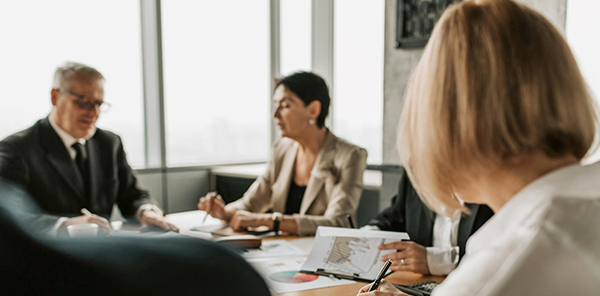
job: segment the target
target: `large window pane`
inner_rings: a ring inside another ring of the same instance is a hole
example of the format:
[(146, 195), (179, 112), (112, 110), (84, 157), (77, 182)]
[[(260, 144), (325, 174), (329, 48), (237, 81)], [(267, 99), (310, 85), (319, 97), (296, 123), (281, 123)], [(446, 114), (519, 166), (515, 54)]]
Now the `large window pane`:
[(307, 71), (311, 71), (311, 46), (312, 42), (311, 35), (311, 0), (280, 0), (280, 71), (282, 75), (288, 75), (294, 72), (302, 70)]
[(569, 43), (578, 61), (579, 66), (596, 99), (600, 99), (600, 41), (594, 35), (594, 30), (600, 27), (600, 20), (597, 16), (598, 11), (600, 11), (600, 1), (596, 0), (570, 0), (567, 2), (566, 35)]
[(268, 159), (269, 143), (270, 104), (269, 51), (269, 0), (255, 1), (238, 0), (218, 1), (186, 1), (162, 1), (163, 53), (167, 150), (167, 162), (169, 166), (180, 165), (226, 163), (263, 160)]
[[(577, 60), (582, 73), (597, 102), (600, 104), (600, 54), (600, 43), (594, 34), (596, 29), (600, 27), (600, 20), (597, 16), (597, 12), (600, 11), (600, 1), (594, 0), (569, 0), (567, 3), (566, 28), (566, 37)], [(598, 151), (588, 159), (589, 162), (594, 162), (600, 160), (600, 151)]]
[(382, 159), (383, 75), (384, 31), (384, 0), (335, 0), (334, 5), (334, 93), (333, 108), (334, 130), (337, 135), (368, 150), (368, 163), (380, 163)]
[(143, 134), (143, 115), (139, 5), (139, 1), (104, 0), (100, 1), (60, 0), (25, 0), (21, 1), (0, 1), (0, 38), (2, 45), (0, 60), (0, 88), (3, 92), (2, 107), (0, 111), (0, 139), (28, 127), (37, 120), (48, 115), (51, 109), (50, 91), (55, 67), (66, 61), (81, 62), (97, 68), (108, 79), (105, 88), (105, 100), (114, 106), (109, 112), (101, 115), (97, 123), (100, 128), (105, 128), (121, 135), (131, 164), (135, 166), (142, 166), (145, 162)]

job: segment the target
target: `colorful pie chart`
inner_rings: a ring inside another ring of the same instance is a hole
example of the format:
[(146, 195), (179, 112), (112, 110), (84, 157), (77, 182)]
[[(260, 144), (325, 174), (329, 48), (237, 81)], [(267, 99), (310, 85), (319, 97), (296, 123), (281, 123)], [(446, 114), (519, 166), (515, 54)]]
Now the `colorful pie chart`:
[(319, 275), (305, 274), (300, 272), (291, 270), (293, 271), (284, 271), (270, 274), (269, 277), (272, 280), (283, 283), (304, 283), (313, 281), (317, 279)]

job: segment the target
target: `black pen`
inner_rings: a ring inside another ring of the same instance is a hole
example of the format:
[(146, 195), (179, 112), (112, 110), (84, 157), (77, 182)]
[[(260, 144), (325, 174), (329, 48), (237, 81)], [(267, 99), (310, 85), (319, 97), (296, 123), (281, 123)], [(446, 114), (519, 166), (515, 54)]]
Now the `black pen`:
[(348, 213), (347, 218), (349, 222), (350, 228), (354, 228), (352, 229), (356, 228), (354, 226), (354, 222), (353, 224), (352, 218), (350, 214), (349, 215)]
[(368, 292), (371, 292), (376, 291), (379, 286), (381, 281), (388, 270), (392, 263), (392, 259), (388, 259), (384, 264), (378, 275), (372, 285)]

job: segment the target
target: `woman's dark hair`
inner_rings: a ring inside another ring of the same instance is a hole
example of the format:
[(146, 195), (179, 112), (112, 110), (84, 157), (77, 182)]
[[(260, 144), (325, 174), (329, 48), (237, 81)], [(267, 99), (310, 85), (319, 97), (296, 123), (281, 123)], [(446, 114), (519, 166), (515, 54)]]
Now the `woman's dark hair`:
[(301, 71), (282, 78), (276, 81), (275, 89), (281, 85), (282, 85), (297, 96), (303, 101), (305, 106), (316, 100), (321, 103), (321, 111), (316, 121), (319, 128), (323, 128), (325, 124), (325, 119), (327, 116), (329, 111), (330, 101), (331, 101), (328, 88), (323, 78), (311, 72), (307, 72)]

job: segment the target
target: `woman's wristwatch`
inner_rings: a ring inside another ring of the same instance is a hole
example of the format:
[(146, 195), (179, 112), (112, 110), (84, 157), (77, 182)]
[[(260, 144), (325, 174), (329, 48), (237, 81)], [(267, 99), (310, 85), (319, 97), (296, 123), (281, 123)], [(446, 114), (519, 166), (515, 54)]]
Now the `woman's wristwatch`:
[(272, 229), (275, 233), (277, 236), (279, 233), (280, 224), (283, 219), (283, 214), (279, 212), (274, 212), (271, 218), (273, 222), (273, 226)]

